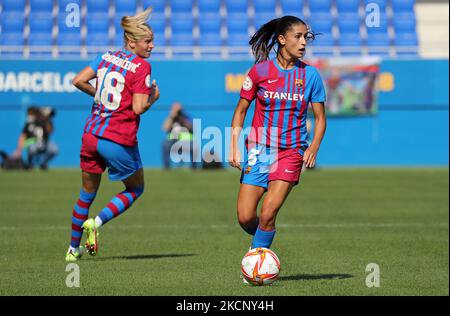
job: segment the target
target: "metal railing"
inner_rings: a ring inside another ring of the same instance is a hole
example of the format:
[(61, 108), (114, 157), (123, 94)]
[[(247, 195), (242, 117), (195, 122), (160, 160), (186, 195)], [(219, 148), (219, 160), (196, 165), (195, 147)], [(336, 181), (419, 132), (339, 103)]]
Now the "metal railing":
[[(25, 45), (21, 46), (11, 45), (2, 45), (0, 48), (0, 58), (32, 58), (36, 56), (51, 59), (63, 58), (69, 56), (80, 58), (89, 58), (97, 54), (105, 52), (109, 50), (117, 50), (122, 48), (119, 46), (65, 46), (61, 45), (43, 46), (35, 46)], [(251, 49), (247, 46), (212, 46), (208, 47), (196, 46), (167, 46), (163, 47), (156, 47), (152, 53), (154, 58), (171, 60), (175, 58), (200, 59), (223, 59), (225, 60), (245, 57), (252, 58)], [(378, 55), (395, 58), (405, 55), (419, 55), (419, 48), (416, 46), (364, 46), (360, 47), (342, 46), (313, 46), (308, 48), (307, 53), (307, 57), (321, 56), (340, 57), (348, 55), (359, 55), (363, 56), (372, 55)]]

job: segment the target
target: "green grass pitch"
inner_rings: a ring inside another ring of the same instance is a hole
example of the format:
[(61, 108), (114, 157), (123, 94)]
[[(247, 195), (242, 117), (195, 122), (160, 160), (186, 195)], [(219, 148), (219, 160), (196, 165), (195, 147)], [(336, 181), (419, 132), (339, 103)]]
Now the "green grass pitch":
[[(236, 170), (211, 171), (205, 172), (180, 169), (167, 172), (160, 170), (146, 170), (146, 191), (130, 210), (103, 227), (100, 232), (100, 249), (97, 257), (84, 256), (78, 263), (80, 270), (80, 288), (68, 288), (65, 255), (69, 242), (72, 207), (78, 196), (81, 173), (77, 170), (54, 169), (47, 172), (0, 172), (0, 250), (0, 295), (220, 295), (281, 296), (314, 295), (449, 295), (449, 168), (425, 169), (321, 169), (304, 172), (300, 185), (294, 189), (278, 216), (277, 233), (272, 248), (280, 257), (282, 268), (280, 279), (271, 286), (263, 287), (244, 286), (239, 278), (240, 262), (250, 243), (250, 237), (238, 226), (235, 209), (240, 175)], [(123, 187), (120, 183), (109, 182), (104, 174), (102, 186), (90, 211), (92, 217)], [(380, 287), (366, 287), (366, 266), (370, 263), (379, 264)]]

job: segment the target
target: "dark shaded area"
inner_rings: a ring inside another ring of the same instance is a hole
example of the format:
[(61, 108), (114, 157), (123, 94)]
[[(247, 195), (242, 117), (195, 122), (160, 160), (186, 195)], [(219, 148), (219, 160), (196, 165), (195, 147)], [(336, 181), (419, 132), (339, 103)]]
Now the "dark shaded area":
[(315, 274), (317, 275), (311, 274), (299, 274), (297, 275), (285, 276), (281, 276), (277, 279), (283, 281), (288, 281), (295, 280), (293, 281), (300, 280), (324, 280), (329, 279), (327, 280), (334, 279), (346, 279), (354, 277), (353, 275), (347, 274)]
[(153, 259), (172, 258), (187, 257), (191, 256), (195, 256), (198, 254), (154, 254), (150, 255), (140, 255), (122, 256), (104, 257), (94, 258), (94, 260), (111, 260), (115, 259), (130, 260), (145, 260), (149, 259), (149, 260)]

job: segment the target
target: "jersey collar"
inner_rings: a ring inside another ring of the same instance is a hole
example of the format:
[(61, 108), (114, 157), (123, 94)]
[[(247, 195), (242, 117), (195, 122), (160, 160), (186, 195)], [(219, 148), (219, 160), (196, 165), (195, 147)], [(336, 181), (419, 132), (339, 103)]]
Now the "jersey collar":
[(300, 67), (301, 61), (299, 60), (298, 59), (294, 66), (290, 69), (283, 69), (279, 64), (276, 57), (272, 59), (272, 60), (275, 66), (276, 66), (279, 71), (284, 72), (291, 72), (295, 70), (296, 68)]

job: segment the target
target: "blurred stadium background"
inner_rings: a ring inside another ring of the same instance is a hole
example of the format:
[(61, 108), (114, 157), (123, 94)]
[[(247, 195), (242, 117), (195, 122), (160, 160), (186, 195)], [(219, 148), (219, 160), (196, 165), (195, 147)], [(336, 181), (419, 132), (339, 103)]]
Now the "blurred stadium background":
[[(162, 165), (160, 142), (166, 137), (160, 127), (173, 101), (180, 101), (191, 116), (202, 119), (202, 127), (215, 126), (222, 128), (229, 125), (241, 84), (253, 62), (248, 45), (249, 36), (263, 23), (278, 16), (292, 14), (304, 18), (316, 32), (322, 33), (308, 50), (307, 58), (325, 72), (328, 64), (339, 58), (355, 58), (357, 66), (361, 59), (376, 58), (379, 72), (375, 88), (376, 100), (370, 111), (338, 114), (331, 111), (328, 132), (321, 151), (319, 163), (324, 166), (357, 165), (448, 165), (448, 1), (338, 0), (172, 0), (0, 0), (0, 136), (0, 149), (10, 153), (15, 148), (25, 117), (26, 108), (31, 105), (54, 107), (57, 111), (53, 139), (61, 150), (50, 166), (77, 167), (82, 127), (89, 111), (91, 100), (71, 86), (70, 79), (100, 52), (120, 47), (122, 43), (121, 17), (140, 11), (149, 6), (154, 8), (150, 22), (155, 34), (155, 49), (150, 60), (153, 66), (153, 78), (157, 80), (162, 92), (161, 100), (145, 117), (140, 129), (141, 152), (145, 166), (158, 167)], [(372, 4), (379, 5), (379, 27), (369, 27), (366, 21)], [(427, 160), (418, 153), (418, 148), (427, 154)], [(326, 86), (331, 87), (331, 81), (326, 80)], [(74, 20), (73, 13), (80, 15)]]
[[(98, 53), (121, 46), (123, 40), (119, 19), (124, 15), (130, 15), (148, 6), (155, 8), (150, 23), (155, 33), (155, 48), (152, 58), (155, 78), (161, 86), (162, 96), (160, 103), (152, 111), (151, 124), (142, 124), (141, 138), (147, 145), (165, 137), (158, 126), (172, 102), (180, 100), (193, 117), (201, 117), (204, 124), (222, 127), (228, 124), (236, 101), (242, 76), (252, 63), (248, 43), (249, 36), (263, 23), (278, 16), (292, 14), (304, 18), (316, 32), (322, 32), (308, 52), (308, 59), (350, 56), (377, 56), (383, 59), (380, 66), (378, 110), (369, 117), (339, 118), (330, 122), (329, 135), (323, 147), (321, 163), (326, 165), (355, 164), (448, 164), (448, 73), (448, 2), (433, 1), (343, 0), (320, 0), (316, 1), (296, 0), (173, 0), (84, 0), (1, 0), (0, 7), (1, 111), (1, 149), (8, 151), (13, 150), (24, 119), (25, 108), (30, 105), (51, 106), (57, 109), (54, 140), (60, 145), (60, 154), (53, 163), (58, 166), (75, 166), (81, 127), (89, 108), (89, 100), (70, 87), (70, 77)], [(142, 146), (145, 165), (156, 166), (162, 164), (156, 146)], [(375, 3), (380, 9), (380, 27), (368, 27), (366, 22), (366, 6)], [(66, 23), (67, 15), (72, 11), (79, 12), (79, 19), (72, 25)], [(421, 150), (429, 153), (425, 163), (416, 152), (416, 144), (420, 144)], [(30, 72), (30, 76), (19, 77), (24, 72)], [(9, 72), (15, 72), (18, 76), (8, 77)]]
[[(326, 34), (310, 52), (315, 56), (339, 56), (367, 54), (374, 54), (386, 57), (418, 57), (441, 56), (446, 54), (445, 38), (445, 23), (449, 21), (445, 11), (445, 2), (440, 4), (433, 1), (393, 0), (320, 0), (314, 1), (300, 0), (119, 0), (1, 0), (1, 20), (2, 34), (0, 41), (3, 56), (56, 58), (61, 57), (87, 57), (115, 46), (120, 48), (123, 41), (121, 33), (120, 20), (122, 16), (134, 14), (149, 6), (154, 8), (151, 24), (155, 33), (156, 48), (154, 56), (167, 59), (182, 57), (202, 60), (207, 57), (224, 58), (248, 58), (248, 36), (270, 19), (284, 15), (294, 15), (305, 19), (317, 31)], [(365, 4), (378, 3), (380, 11), (380, 27), (375, 28), (365, 27)], [(79, 27), (68, 27), (66, 23), (67, 5), (78, 4), (80, 15)]]

